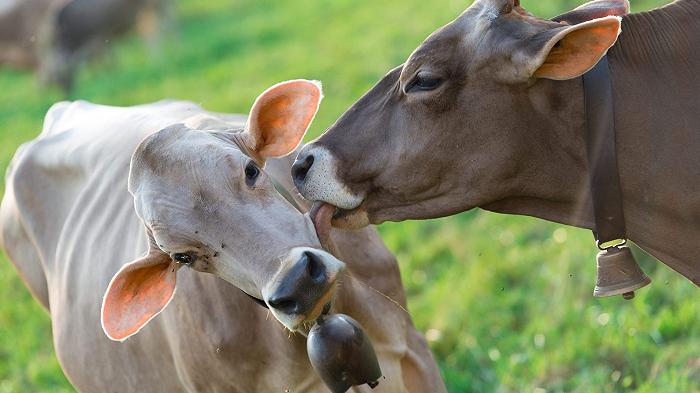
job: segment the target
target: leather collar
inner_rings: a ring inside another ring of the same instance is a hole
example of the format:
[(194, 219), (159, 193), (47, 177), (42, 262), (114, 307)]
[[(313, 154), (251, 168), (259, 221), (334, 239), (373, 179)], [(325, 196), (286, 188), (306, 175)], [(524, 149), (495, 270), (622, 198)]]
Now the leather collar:
[(583, 83), (587, 137), (587, 147), (589, 171), (589, 180), (595, 223), (594, 235), (599, 246), (619, 239), (625, 241), (626, 233), (622, 196), (616, 152), (616, 147), (613, 93), (607, 54), (590, 70), (583, 75)]

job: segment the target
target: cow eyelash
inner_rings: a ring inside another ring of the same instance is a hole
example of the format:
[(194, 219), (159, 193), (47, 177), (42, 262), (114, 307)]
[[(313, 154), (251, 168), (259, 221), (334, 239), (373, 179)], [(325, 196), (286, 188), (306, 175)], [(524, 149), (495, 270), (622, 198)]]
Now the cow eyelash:
[(246, 180), (246, 184), (251, 187), (254, 186), (255, 183), (260, 174), (260, 170), (254, 162), (250, 161), (246, 166), (244, 171), (245, 173)]
[(428, 91), (436, 89), (441, 83), (441, 79), (434, 75), (430, 74), (426, 72), (418, 72), (415, 76), (406, 86), (403, 93), (407, 93), (415, 91)]

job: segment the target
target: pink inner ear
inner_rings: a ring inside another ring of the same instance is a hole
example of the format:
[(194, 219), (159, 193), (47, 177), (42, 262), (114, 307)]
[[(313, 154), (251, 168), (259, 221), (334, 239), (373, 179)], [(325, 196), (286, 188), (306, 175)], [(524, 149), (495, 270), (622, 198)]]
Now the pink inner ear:
[[(620, 20), (616, 17), (608, 17), (568, 27), (550, 40), (551, 47), (544, 61), (534, 73), (535, 77), (559, 80), (570, 79), (581, 75), (593, 67), (615, 42), (620, 30)], [(558, 41), (559, 46), (552, 46)]]
[(166, 254), (162, 256), (149, 256), (126, 265), (115, 275), (107, 290), (103, 301), (102, 312), (102, 322), (103, 328), (108, 337), (114, 340), (122, 341), (139, 331), (145, 324), (162, 311), (172, 298), (175, 292), (177, 271), (179, 266), (170, 260)]
[(254, 148), (258, 155), (263, 158), (281, 156), (289, 153), (295, 149), (299, 144), (318, 109), (322, 96), (320, 87), (317, 83), (305, 80), (295, 80), (281, 83), (270, 88), (260, 95), (256, 101), (251, 111), (248, 131), (253, 140)]

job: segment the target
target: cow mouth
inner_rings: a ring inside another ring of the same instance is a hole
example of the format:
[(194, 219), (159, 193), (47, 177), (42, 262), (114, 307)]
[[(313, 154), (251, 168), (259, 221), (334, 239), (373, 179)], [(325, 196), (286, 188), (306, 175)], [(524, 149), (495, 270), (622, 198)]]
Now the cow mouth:
[(329, 313), (331, 309), (337, 283), (334, 282), (325, 293), (321, 296), (316, 304), (311, 311), (303, 315), (299, 315), (295, 318), (291, 316), (293, 319), (287, 323), (279, 318), (277, 319), (292, 332), (300, 332), (305, 335), (308, 334), (310, 328), (321, 316)]
[(363, 227), (369, 225), (369, 221), (366, 210), (364, 208), (364, 203), (357, 207), (349, 210), (340, 208), (326, 202), (320, 201), (316, 201), (312, 206), (310, 213), (310, 217), (313, 223), (318, 237), (323, 247), (329, 249), (330, 232), (332, 227), (347, 229), (358, 229)]
[(335, 282), (321, 297), (315, 307), (306, 315), (305, 322), (314, 322), (322, 315), (328, 314), (330, 310), (333, 296), (335, 291)]

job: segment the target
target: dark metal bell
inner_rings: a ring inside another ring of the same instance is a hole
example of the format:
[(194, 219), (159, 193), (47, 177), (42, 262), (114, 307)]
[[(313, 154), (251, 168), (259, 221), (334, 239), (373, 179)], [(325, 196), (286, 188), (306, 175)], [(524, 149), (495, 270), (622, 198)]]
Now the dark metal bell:
[(310, 330), (307, 340), (307, 352), (313, 368), (333, 393), (344, 393), (352, 386), (366, 384), (373, 388), (378, 385), (378, 381), (382, 374), (374, 349), (369, 339), (358, 322), (345, 314), (335, 314), (328, 316), (321, 316)]
[(618, 295), (622, 294), (625, 299), (632, 299), (634, 296), (634, 291), (643, 287), (651, 283), (651, 279), (643, 272), (637, 263), (628, 247), (610, 247), (598, 253), (597, 258), (597, 276), (595, 289), (593, 294), (597, 297), (602, 297)]

